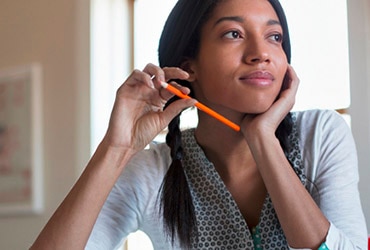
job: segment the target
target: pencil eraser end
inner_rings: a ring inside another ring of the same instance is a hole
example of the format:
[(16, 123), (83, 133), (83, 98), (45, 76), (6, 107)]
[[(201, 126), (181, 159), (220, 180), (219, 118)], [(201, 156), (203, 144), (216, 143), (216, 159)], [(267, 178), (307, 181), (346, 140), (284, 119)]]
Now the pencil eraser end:
[(167, 88), (168, 84), (169, 83), (163, 82), (161, 80), (161, 85), (163, 88)]

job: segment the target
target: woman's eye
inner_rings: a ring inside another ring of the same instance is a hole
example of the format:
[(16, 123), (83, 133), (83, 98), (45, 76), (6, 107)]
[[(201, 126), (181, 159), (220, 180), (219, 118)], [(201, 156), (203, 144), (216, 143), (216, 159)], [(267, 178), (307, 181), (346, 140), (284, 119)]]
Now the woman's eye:
[(270, 36), (271, 39), (276, 42), (282, 42), (283, 38), (281, 34), (274, 34)]
[(231, 39), (236, 39), (241, 37), (240, 33), (237, 31), (230, 31), (226, 33), (225, 33), (224, 37)]

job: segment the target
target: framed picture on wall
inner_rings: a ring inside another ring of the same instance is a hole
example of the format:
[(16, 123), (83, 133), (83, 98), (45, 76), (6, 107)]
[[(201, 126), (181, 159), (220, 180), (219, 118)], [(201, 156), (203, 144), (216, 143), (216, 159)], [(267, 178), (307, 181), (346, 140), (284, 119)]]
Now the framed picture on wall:
[(31, 63), (33, 64), (4, 69), (0, 69), (0, 216), (6, 215), (17, 214), (40, 213), (43, 208), (42, 147), (42, 108), (41, 99), (42, 95), (41, 90), (42, 71), (40, 65), (36, 63)]

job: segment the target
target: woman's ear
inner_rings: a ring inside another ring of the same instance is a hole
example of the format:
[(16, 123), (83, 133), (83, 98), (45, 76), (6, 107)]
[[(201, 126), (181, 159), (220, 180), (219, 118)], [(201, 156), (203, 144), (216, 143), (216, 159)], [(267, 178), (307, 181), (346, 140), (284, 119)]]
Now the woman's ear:
[(189, 75), (189, 78), (186, 80), (189, 82), (194, 82), (196, 79), (196, 74), (194, 68), (193, 69), (194, 65), (193, 62), (191, 60), (187, 60), (185, 61), (181, 64), (181, 68), (186, 71)]

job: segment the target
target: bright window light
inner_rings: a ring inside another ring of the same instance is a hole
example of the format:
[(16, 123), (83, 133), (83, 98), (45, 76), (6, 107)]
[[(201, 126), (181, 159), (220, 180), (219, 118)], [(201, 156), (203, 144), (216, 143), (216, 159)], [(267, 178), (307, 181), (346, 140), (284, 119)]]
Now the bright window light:
[(117, 88), (122, 83), (129, 73), (129, 60), (123, 55), (128, 54), (127, 49), (129, 41), (127, 39), (128, 28), (125, 24), (125, 14), (126, 10), (121, 0), (91, 0), (91, 85), (91, 152), (94, 152), (98, 144), (106, 131)]
[(349, 64), (348, 36), (347, 15), (347, 7), (346, 0), (280, 0), (286, 13), (289, 27), (292, 47), (292, 65), (296, 71), (300, 79), (300, 83), (299, 90), (297, 95), (295, 109), (299, 110), (316, 108), (333, 109), (344, 109), (350, 106)]

